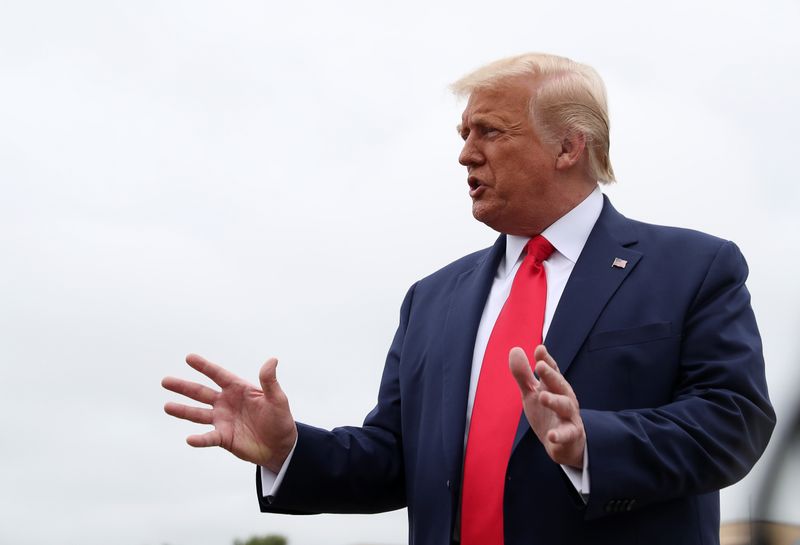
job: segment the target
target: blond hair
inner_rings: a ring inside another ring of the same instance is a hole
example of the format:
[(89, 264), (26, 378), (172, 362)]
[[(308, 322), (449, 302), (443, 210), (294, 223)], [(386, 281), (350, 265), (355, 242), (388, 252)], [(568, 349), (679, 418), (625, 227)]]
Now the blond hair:
[(498, 60), (469, 73), (451, 85), (451, 90), (458, 96), (467, 96), (477, 89), (493, 88), (507, 78), (525, 75), (529, 75), (542, 80), (531, 99), (529, 108), (533, 123), (542, 138), (551, 142), (560, 142), (566, 135), (578, 133), (584, 136), (588, 153), (588, 165), (591, 176), (602, 183), (609, 183), (615, 180), (609, 157), (609, 122), (605, 87), (598, 73), (591, 67), (563, 57), (540, 53), (529, 53)]

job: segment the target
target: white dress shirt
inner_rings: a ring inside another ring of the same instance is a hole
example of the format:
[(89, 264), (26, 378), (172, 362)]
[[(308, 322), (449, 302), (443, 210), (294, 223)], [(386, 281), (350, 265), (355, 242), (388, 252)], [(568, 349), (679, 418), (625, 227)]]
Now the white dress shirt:
[[(557, 306), (570, 275), (591, 231), (599, 216), (603, 205), (602, 194), (598, 186), (587, 198), (541, 233), (556, 249), (544, 263), (547, 282), (547, 296), (542, 334), (542, 339), (546, 336)], [(499, 265), (478, 327), (472, 362), (467, 408), (467, 422), (464, 441), (466, 443), (480, 370), (491, 331), (510, 292), (513, 279), (523, 259), (523, 251), (529, 239), (525, 237), (506, 235), (506, 252)], [(277, 475), (261, 466), (262, 492), (264, 496), (272, 496), (276, 494), (292, 458), (294, 447)], [(588, 456), (585, 449), (583, 471), (567, 466), (562, 466), (573, 485), (584, 497), (589, 494)]]

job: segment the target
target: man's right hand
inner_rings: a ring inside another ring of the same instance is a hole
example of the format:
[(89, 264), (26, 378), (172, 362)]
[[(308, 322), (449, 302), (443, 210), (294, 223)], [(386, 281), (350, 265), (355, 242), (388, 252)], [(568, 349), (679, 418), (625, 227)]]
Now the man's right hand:
[(201, 408), (170, 402), (164, 405), (165, 412), (175, 417), (201, 424), (214, 425), (214, 431), (187, 437), (187, 443), (194, 447), (205, 447), (220, 446), (242, 459), (265, 467), (274, 473), (278, 473), (296, 442), (297, 430), (286, 396), (278, 384), (276, 376), (277, 359), (271, 358), (262, 366), (259, 375), (261, 385), (260, 389), (221, 367), (195, 354), (186, 356), (186, 363), (209, 378), (220, 387), (222, 391), (217, 391), (204, 385), (172, 377), (166, 377), (161, 381), (164, 388), (210, 406)]

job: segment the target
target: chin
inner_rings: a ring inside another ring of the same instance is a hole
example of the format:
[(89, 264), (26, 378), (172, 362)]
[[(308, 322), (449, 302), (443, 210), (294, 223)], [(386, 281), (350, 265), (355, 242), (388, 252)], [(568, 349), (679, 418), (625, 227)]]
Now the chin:
[(472, 216), (478, 221), (499, 232), (501, 232), (501, 230), (498, 226), (496, 210), (486, 206), (483, 203), (477, 202), (472, 205)]

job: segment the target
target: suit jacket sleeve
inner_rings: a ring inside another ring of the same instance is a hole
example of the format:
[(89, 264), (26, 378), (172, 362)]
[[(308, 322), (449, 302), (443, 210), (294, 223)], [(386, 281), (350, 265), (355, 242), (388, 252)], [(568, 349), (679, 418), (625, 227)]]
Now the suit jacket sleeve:
[(725, 242), (718, 249), (694, 298), (689, 305), (681, 332), (679, 362), (671, 403), (656, 407), (614, 411), (585, 409), (581, 411), (587, 435), (592, 490), (586, 512), (587, 518), (594, 518), (611, 512), (630, 511), (658, 501), (715, 491), (743, 478), (764, 450), (776, 420), (768, 399), (760, 339), (745, 283), (748, 267), (734, 243)]
[(273, 497), (263, 497), (259, 471), (257, 471), (257, 493), (262, 512), (298, 514), (331, 513), (370, 513), (398, 509), (406, 506), (400, 411), (399, 364), (416, 283), (409, 290), (401, 306), (400, 323), (387, 356), (376, 406), (367, 416), (362, 427), (340, 427), (329, 431), (299, 423), (297, 445), (278, 494)]

